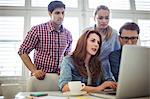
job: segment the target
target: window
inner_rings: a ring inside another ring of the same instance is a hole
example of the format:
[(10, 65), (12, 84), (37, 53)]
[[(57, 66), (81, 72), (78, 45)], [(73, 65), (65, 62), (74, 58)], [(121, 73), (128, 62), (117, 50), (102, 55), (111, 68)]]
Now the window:
[(25, 0), (0, 0), (0, 6), (24, 6), (25, 4)]
[(6, 17), (0, 17), (0, 76), (22, 76), (22, 66), (21, 68), (22, 62), (21, 63), (20, 59), (17, 53), (20, 43), (23, 37), (24, 19), (23, 17), (8, 17), (4, 16)]
[(138, 22), (140, 29), (140, 35), (141, 45), (144, 46), (149, 46), (150, 48), (150, 32), (149, 34), (150, 28), (150, 20), (147, 20), (139, 19)]
[(133, 20), (129, 19), (119, 19), (115, 18), (117, 19), (114, 18), (110, 20), (110, 26), (113, 26), (111, 27), (118, 31), (119, 34), (119, 30), (121, 26), (127, 22), (131, 22)]
[(74, 49), (79, 36), (79, 19), (76, 17), (66, 17), (64, 21), (64, 26), (70, 31), (71, 31), (73, 39), (72, 48), (72, 52)]
[(137, 10), (143, 10), (150, 11), (150, 1), (148, 0), (135, 0), (136, 11)]
[[(37, 7), (47, 7), (50, 2), (55, 0), (32, 0), (32, 6)], [(78, 8), (78, 0), (59, 0), (64, 2), (63, 3), (67, 6), (66, 7), (74, 8)]]
[(48, 22), (50, 19), (50, 17), (31, 17), (31, 27), (30, 28), (36, 25), (40, 24), (44, 22)]
[[(94, 8), (98, 6), (99, 5), (105, 5), (109, 7), (111, 9), (117, 9), (126, 10), (130, 9), (130, 7), (129, 0), (88, 0), (89, 2), (89, 8)], [(116, 5), (117, 3), (117, 7)]]

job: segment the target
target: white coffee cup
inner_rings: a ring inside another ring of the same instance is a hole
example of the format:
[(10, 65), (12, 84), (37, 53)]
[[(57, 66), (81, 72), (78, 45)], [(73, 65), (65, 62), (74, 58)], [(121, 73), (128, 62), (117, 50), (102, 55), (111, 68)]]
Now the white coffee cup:
[(85, 86), (85, 84), (83, 83), (80, 82), (82, 81), (72, 81), (68, 82), (68, 84), (70, 92), (80, 92)]

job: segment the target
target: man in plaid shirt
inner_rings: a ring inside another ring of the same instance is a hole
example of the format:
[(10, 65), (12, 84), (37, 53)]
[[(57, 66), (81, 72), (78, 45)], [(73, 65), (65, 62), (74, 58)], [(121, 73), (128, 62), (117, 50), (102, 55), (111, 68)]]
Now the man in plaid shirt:
[[(65, 28), (63, 27), (62, 23), (64, 18), (65, 6), (62, 1), (52, 1), (48, 6), (48, 11), (51, 18), (51, 19), (49, 22), (45, 23), (32, 27), (32, 28), (28, 33), (20, 47), (18, 53), (26, 66), (31, 72), (31, 74), (37, 78), (37, 79), (42, 80), (44, 79), (46, 73), (58, 73), (59, 71), (59, 67), (58, 67), (63, 57), (68, 54), (71, 50), (72, 40), (72, 36), (70, 32)], [(33, 64), (28, 54), (33, 50), (34, 48), (34, 62)]]

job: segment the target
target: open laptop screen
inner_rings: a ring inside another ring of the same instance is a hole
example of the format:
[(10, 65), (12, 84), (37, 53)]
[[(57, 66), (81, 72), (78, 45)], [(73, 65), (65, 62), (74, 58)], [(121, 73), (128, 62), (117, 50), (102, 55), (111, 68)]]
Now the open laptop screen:
[(117, 97), (121, 98), (125, 98), (146, 96), (150, 95), (148, 92), (149, 92), (149, 79), (150, 57), (150, 48), (134, 45), (124, 45), (123, 48), (121, 58), (120, 70), (119, 74), (119, 78), (117, 92)]
[[(120, 67), (119, 78), (117, 92), (115, 98), (126, 98), (141, 97), (150, 96), (150, 79), (150, 48), (140, 46), (132, 45), (125, 45), (122, 50), (121, 61)], [(91, 93), (91, 95), (94, 95), (99, 97), (110, 98), (114, 98), (114, 94), (112, 97), (105, 94), (104, 96), (103, 93)]]

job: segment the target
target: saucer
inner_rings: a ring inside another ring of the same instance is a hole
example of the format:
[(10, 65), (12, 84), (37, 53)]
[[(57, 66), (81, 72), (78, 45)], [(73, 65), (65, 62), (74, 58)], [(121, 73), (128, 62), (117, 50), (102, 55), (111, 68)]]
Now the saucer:
[(74, 92), (66, 91), (68, 92), (64, 92), (63, 95), (68, 96), (79, 96), (84, 95), (88, 92), (84, 91)]

